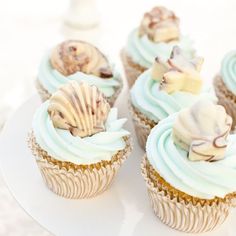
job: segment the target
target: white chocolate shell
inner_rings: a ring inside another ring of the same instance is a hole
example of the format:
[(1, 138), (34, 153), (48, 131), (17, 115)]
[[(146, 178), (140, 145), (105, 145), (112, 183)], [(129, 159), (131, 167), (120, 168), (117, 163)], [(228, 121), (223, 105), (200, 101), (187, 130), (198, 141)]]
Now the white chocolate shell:
[(104, 97), (104, 95), (94, 86), (90, 86), (86, 83), (79, 83), (75, 81), (71, 81), (63, 86), (55, 93), (50, 97), (49, 103), (48, 112), (55, 128), (65, 129), (70, 131), (72, 135), (77, 136), (83, 137), (90, 136), (94, 134), (105, 130), (105, 124), (110, 108), (109, 104)]
[(196, 94), (200, 93), (202, 86), (202, 80), (200, 76), (200, 72), (203, 61), (203, 58), (198, 57), (191, 59), (185, 58), (181, 50), (178, 46), (174, 46), (170, 58), (166, 61), (164, 61), (160, 58), (156, 58), (152, 68), (152, 79), (156, 80), (160, 82), (160, 89), (165, 91), (168, 93), (173, 93), (179, 91), (184, 91)]
[(213, 104), (213, 103), (207, 100), (201, 100), (194, 105), (190, 108), (182, 110), (178, 115), (173, 127), (173, 137), (175, 144), (179, 146), (185, 150), (189, 152), (189, 159), (193, 161), (203, 160), (208, 161), (215, 161), (224, 158), (225, 151), (227, 146), (227, 138), (231, 128), (232, 123), (232, 119), (226, 112), (223, 106)]

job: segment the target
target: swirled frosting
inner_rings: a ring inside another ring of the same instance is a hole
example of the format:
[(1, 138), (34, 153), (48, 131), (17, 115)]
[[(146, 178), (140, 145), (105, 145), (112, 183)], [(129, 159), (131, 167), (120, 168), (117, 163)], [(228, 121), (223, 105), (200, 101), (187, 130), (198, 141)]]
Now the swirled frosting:
[(172, 50), (175, 45), (179, 46), (183, 51), (184, 55), (189, 58), (192, 58), (195, 53), (195, 50), (194, 50), (192, 41), (186, 36), (180, 36), (179, 40), (176, 41), (176, 40), (168, 42), (162, 42), (156, 43), (150, 40), (147, 35), (144, 35), (140, 37), (139, 34), (138, 29), (134, 29), (130, 34), (128, 37), (127, 45), (126, 45), (125, 49), (127, 53), (132, 59), (134, 62), (146, 68), (150, 68), (152, 65), (154, 60), (157, 56), (163, 58), (163, 60), (167, 60), (170, 56)]
[[(103, 92), (106, 97), (111, 97), (115, 92), (117, 87), (120, 87), (120, 75), (113, 67), (112, 70), (112, 77), (108, 78), (102, 78), (97, 76), (93, 74), (88, 74), (78, 71), (72, 74), (67, 76), (62, 74), (62, 73), (53, 67), (51, 61), (51, 55), (52, 51), (44, 56), (39, 67), (38, 78), (39, 81), (46, 90), (51, 94), (55, 92), (60, 86), (68, 82), (68, 81), (75, 80), (79, 82), (83, 82), (83, 81), (91, 85), (94, 85), (99, 88), (100, 91)], [(102, 72), (105, 73), (105, 71)]]
[(171, 114), (176, 112), (182, 109), (190, 106), (199, 100), (205, 98), (216, 102), (216, 98), (213, 92), (209, 91), (203, 91), (199, 94), (194, 94), (187, 92), (183, 91), (179, 91), (169, 94), (167, 92), (160, 90), (160, 82), (152, 79), (151, 74), (151, 70), (149, 69), (139, 76), (139, 77), (136, 81), (131, 90), (131, 104), (150, 119), (157, 122), (165, 118)]
[(172, 128), (178, 114), (173, 114), (159, 123), (158, 125), (153, 128), (148, 138), (146, 147), (147, 157), (153, 167), (167, 182), (177, 189), (192, 196), (204, 199), (213, 199), (215, 196), (223, 198), (228, 194), (236, 191), (236, 135), (230, 135), (228, 139), (228, 145), (223, 159), (215, 162), (211, 162), (201, 161), (195, 162), (188, 160), (188, 152), (175, 145), (172, 136)]
[(223, 81), (229, 90), (235, 95), (236, 95), (236, 50), (229, 52), (224, 58), (221, 65), (221, 76)]
[(116, 154), (120, 150), (124, 149), (126, 144), (123, 137), (129, 135), (129, 132), (121, 128), (126, 121), (126, 119), (117, 119), (117, 108), (111, 108), (106, 121), (105, 126), (105, 131), (98, 133), (88, 137), (82, 138), (78, 136), (74, 136), (67, 130), (55, 128), (48, 112), (49, 101), (44, 102), (36, 112), (33, 119), (33, 123), (32, 127), (35, 138), (40, 147), (57, 160), (71, 162), (77, 164), (90, 164), (99, 162), (103, 160), (111, 160), (112, 156)]

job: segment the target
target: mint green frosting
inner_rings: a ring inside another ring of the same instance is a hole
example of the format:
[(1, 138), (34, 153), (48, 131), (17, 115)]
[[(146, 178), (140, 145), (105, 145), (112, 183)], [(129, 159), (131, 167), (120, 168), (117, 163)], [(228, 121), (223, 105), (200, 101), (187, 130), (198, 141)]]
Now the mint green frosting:
[(126, 144), (123, 138), (130, 133), (122, 128), (127, 119), (117, 119), (117, 108), (111, 108), (105, 126), (105, 131), (93, 135), (89, 137), (81, 138), (77, 136), (73, 136), (68, 130), (64, 130), (60, 129), (54, 127), (49, 115), (47, 111), (49, 103), (49, 101), (47, 101), (41, 105), (36, 112), (33, 119), (33, 126), (32, 124), (33, 131), (36, 141), (43, 150), (47, 151), (48, 154), (57, 160), (71, 162), (75, 164), (90, 164), (99, 162), (103, 160), (111, 160), (112, 156), (116, 154), (120, 150), (125, 148)]
[(236, 191), (236, 135), (230, 135), (228, 139), (228, 144), (225, 156), (225, 158), (219, 161), (214, 162), (200, 161), (190, 161), (187, 157), (187, 152), (183, 150), (174, 144), (172, 136), (172, 128), (177, 115), (178, 114), (173, 114), (159, 123), (158, 125), (153, 128), (147, 140), (146, 149), (148, 160), (156, 171), (170, 184), (177, 189), (192, 196), (204, 199), (213, 199), (215, 196), (223, 198), (228, 194)]
[(153, 64), (154, 60), (157, 56), (162, 58), (163, 60), (167, 60), (170, 56), (173, 46), (178, 45), (183, 51), (183, 53), (186, 57), (191, 58), (194, 56), (195, 52), (192, 41), (187, 37), (185, 36), (181, 36), (179, 41), (173, 41), (166, 43), (167, 42), (156, 43), (152, 41), (145, 35), (144, 34), (141, 38), (138, 34), (138, 29), (135, 29), (129, 34), (127, 44), (125, 49), (127, 53), (132, 59), (134, 62), (146, 68), (150, 68)]
[(207, 91), (197, 95), (188, 92), (180, 91), (169, 94), (165, 91), (161, 91), (159, 88), (160, 82), (156, 81), (151, 78), (151, 68), (140, 75), (133, 86), (131, 90), (131, 104), (150, 119), (156, 122), (165, 118), (171, 114), (176, 112), (182, 109), (190, 106), (199, 100), (204, 98), (209, 99), (216, 102), (216, 98), (212, 91)]
[(229, 52), (224, 58), (222, 62), (221, 69), (221, 73), (222, 79), (228, 89), (235, 95), (236, 95), (236, 50)]
[(103, 79), (93, 75), (88, 75), (84, 73), (80, 72), (77, 72), (69, 76), (65, 76), (51, 66), (49, 55), (51, 54), (47, 54), (42, 60), (39, 69), (38, 75), (38, 79), (44, 88), (51, 94), (52, 94), (61, 86), (71, 80), (75, 80), (79, 82), (85, 81), (90, 85), (95, 85), (102, 92), (103, 92), (106, 97), (111, 97), (115, 92), (117, 87), (120, 87), (120, 81), (119, 83), (120, 75), (117, 71), (113, 69), (113, 74), (114, 74), (113, 78), (109, 79)]

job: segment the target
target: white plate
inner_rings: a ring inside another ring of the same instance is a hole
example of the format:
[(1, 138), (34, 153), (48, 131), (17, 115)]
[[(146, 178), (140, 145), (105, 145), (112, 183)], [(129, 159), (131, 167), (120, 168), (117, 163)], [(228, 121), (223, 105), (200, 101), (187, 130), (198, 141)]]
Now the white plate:
[[(72, 236), (90, 236), (94, 235), (99, 236), (141, 236), (145, 235), (152, 236), (163, 235), (167, 236), (172, 235), (178, 236), (186, 234), (173, 230), (161, 223), (158, 218), (154, 215), (149, 203), (144, 182), (140, 173), (140, 161), (143, 154), (134, 137), (134, 150), (132, 154), (121, 169), (111, 188), (106, 192), (96, 198), (85, 200), (71, 200), (65, 199), (56, 195), (47, 189), (43, 182), (33, 157), (30, 151), (27, 147), (27, 134), (30, 129), (33, 113), (40, 103), (39, 98), (34, 96), (18, 109), (6, 125), (2, 133), (0, 143), (0, 162), (3, 174), (8, 185), (13, 195), (26, 212), (44, 227), (55, 235)], [(234, 210), (227, 221), (218, 229), (209, 233), (203, 234), (210, 236), (231, 236), (235, 235), (236, 227), (236, 214)], [(127, 116), (128, 111), (125, 103), (119, 105), (121, 116)], [(126, 127), (133, 132), (134, 131), (130, 119)]]

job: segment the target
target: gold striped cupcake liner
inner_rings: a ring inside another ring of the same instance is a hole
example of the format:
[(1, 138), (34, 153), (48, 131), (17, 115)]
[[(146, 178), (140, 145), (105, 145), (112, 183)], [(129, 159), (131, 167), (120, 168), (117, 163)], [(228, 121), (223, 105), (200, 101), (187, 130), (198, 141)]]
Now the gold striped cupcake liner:
[(236, 97), (232, 92), (228, 90), (221, 77), (222, 76), (217, 75), (214, 79), (214, 86), (216, 94), (216, 95), (218, 98), (218, 104), (219, 104), (225, 107), (226, 111), (232, 118), (233, 119), (232, 130), (235, 130), (236, 122)]
[(201, 199), (193, 197), (178, 190), (174, 188), (163, 179), (154, 169), (148, 161), (145, 153), (142, 161), (141, 168), (142, 174), (146, 183), (149, 198), (153, 209), (156, 216), (164, 223), (170, 227), (175, 229), (181, 231), (189, 233), (200, 233), (210, 231), (223, 223), (226, 219), (230, 212), (231, 208), (235, 206), (235, 201), (236, 197), (235, 193), (229, 194), (223, 199), (219, 198), (215, 198), (211, 200)]
[(113, 180), (124, 161), (127, 159), (132, 149), (129, 137), (125, 137), (126, 147), (124, 150), (120, 150), (117, 154), (112, 157), (111, 161), (102, 161), (95, 164), (85, 165), (77, 165), (69, 162), (65, 162), (59, 161), (47, 154), (47, 152), (38, 146), (32, 131), (29, 135), (28, 143), (31, 150), (34, 155), (44, 181), (47, 187), (53, 192), (60, 196), (67, 198), (74, 199), (78, 199), (89, 198), (94, 197), (100, 194), (109, 188)]

